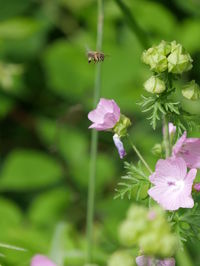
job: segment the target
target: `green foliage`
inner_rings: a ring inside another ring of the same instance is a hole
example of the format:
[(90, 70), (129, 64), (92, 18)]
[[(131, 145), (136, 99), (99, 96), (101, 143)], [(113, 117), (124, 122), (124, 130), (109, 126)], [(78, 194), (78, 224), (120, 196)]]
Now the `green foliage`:
[(39, 152), (28, 150), (30, 151), (22, 150), (17, 150), (10, 154), (5, 163), (2, 170), (0, 182), (0, 191), (24, 191), (31, 190), (48, 186), (59, 182), (62, 177), (62, 173), (60, 165), (53, 159), (47, 155)]
[[(49, 255), (53, 259), (58, 256), (57, 263), (61, 262), (65, 266), (84, 265), (86, 245), (85, 231), (86, 209), (90, 143), (90, 134), (87, 129), (89, 125), (87, 114), (92, 107), (92, 100), (95, 69), (95, 64), (88, 64), (85, 54), (85, 47), (95, 51), (97, 14), (96, 2), (92, 0), (64, 0), (54, 1), (0, 0), (0, 154), (0, 243), (23, 248), (29, 251), (25, 252), (0, 247), (0, 264), (8, 266), (29, 266), (31, 257), (37, 253)], [(141, 149), (147, 160), (153, 167), (156, 159), (149, 153), (153, 144), (160, 143), (160, 132), (161, 124), (157, 118), (162, 119), (163, 111), (168, 114), (169, 120), (178, 126), (179, 133), (196, 124), (200, 125), (199, 117), (200, 111), (199, 101), (191, 103), (178, 94), (173, 94), (172, 106), (164, 107), (161, 99), (154, 99), (144, 108), (151, 107), (153, 102), (158, 102), (156, 110), (150, 108), (148, 116), (154, 116), (150, 120), (159, 131), (151, 132), (137, 104), (142, 91), (141, 87), (144, 80), (148, 78), (149, 72), (141, 62), (142, 47), (134, 31), (131, 31), (116, 1), (104, 1), (105, 15), (105, 23), (103, 41), (103, 51), (107, 55), (102, 65), (102, 87), (101, 96), (115, 99), (124, 114), (130, 117), (133, 125), (131, 135), (134, 141)], [(130, 151), (127, 144), (127, 159), (134, 162), (126, 167), (127, 173), (118, 186), (116, 194), (117, 199), (113, 200), (113, 190), (116, 186), (123, 171), (110, 134), (100, 132), (99, 138), (97, 167), (94, 232), (95, 244), (94, 261), (99, 266), (106, 265), (108, 256), (120, 248), (117, 237), (117, 229), (130, 203), (129, 199), (145, 199), (149, 185), (148, 177), (140, 166), (136, 166), (134, 153)], [(173, 4), (162, 1), (134, 0), (123, 0), (138, 24), (148, 38), (150, 46), (164, 39), (168, 41), (176, 39), (191, 53), (195, 63), (193, 70), (183, 77), (184, 82), (194, 79), (199, 83), (199, 24), (199, 2), (175, 0)], [(199, 266), (199, 243), (191, 244), (187, 257), (194, 258), (194, 266)], [(177, 260), (177, 266), (184, 266), (183, 262)], [(177, 108), (181, 116), (172, 110)], [(199, 133), (195, 127), (194, 137)]]
[(200, 228), (199, 221), (200, 216), (198, 204), (197, 202), (194, 207), (192, 209), (186, 210), (182, 212), (177, 213), (177, 212), (172, 214), (170, 218), (169, 216), (169, 221), (170, 221), (172, 225), (174, 230), (177, 234), (178, 235), (181, 248), (183, 249), (184, 245), (184, 243), (188, 240), (192, 241), (199, 237), (199, 232)]
[(129, 199), (136, 198), (134, 199), (138, 200), (142, 198), (144, 199), (146, 195), (148, 187), (149, 187), (150, 183), (148, 177), (144, 172), (141, 165), (140, 161), (136, 167), (133, 163), (130, 164), (126, 162), (125, 161), (124, 167), (127, 171), (126, 175), (121, 177), (121, 178), (123, 182), (119, 182), (116, 191), (115, 199), (119, 198), (124, 199), (125, 195)]
[(178, 102), (171, 102), (171, 101), (166, 99), (166, 97), (152, 96), (148, 97), (142, 96), (142, 100), (139, 104), (142, 108), (143, 109), (142, 112), (149, 112), (152, 114), (146, 119), (150, 120), (150, 124), (155, 131), (157, 125), (157, 121), (161, 120), (164, 114), (165, 115), (170, 114), (172, 113), (176, 115), (180, 115), (178, 106), (181, 104)]

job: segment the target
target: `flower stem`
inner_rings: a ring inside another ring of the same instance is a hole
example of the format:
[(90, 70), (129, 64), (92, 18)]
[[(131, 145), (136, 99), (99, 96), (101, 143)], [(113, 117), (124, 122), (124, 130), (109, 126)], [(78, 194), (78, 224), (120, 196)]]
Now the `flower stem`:
[(170, 156), (171, 154), (170, 136), (169, 135), (169, 128), (168, 124), (169, 122), (166, 115), (164, 115), (163, 120), (163, 126), (164, 128), (163, 137), (165, 149), (165, 152), (166, 158)]
[(131, 146), (137, 155), (138, 157), (149, 172), (151, 175), (153, 172), (150, 167), (141, 154), (134, 144), (132, 142), (130, 138), (131, 137), (128, 137), (129, 141), (131, 145)]
[[(91, 137), (90, 163), (89, 179), (88, 190), (87, 213), (86, 231), (87, 239), (87, 247), (86, 262), (88, 263), (92, 263), (93, 257), (93, 228), (94, 212), (95, 190), (96, 168), (97, 149), (98, 141), (98, 133), (96, 130), (92, 130)], [(101, 51), (102, 47), (103, 29), (103, 21), (104, 13), (103, 4), (103, 0), (98, 0), (98, 11), (97, 34), (97, 40), (96, 49), (97, 51)], [(94, 94), (93, 99), (94, 105), (95, 107), (99, 99), (101, 82), (101, 64), (97, 64), (96, 67), (96, 72), (94, 90)]]

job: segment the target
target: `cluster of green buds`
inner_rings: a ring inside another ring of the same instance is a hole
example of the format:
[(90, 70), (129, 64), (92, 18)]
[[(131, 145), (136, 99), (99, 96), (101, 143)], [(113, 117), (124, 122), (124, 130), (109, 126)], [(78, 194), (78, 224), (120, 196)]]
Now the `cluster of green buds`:
[(125, 266), (123, 265), (130, 266), (134, 266), (136, 265), (135, 260), (133, 256), (129, 251), (125, 250), (119, 250), (115, 252), (110, 256), (110, 257), (108, 261), (108, 266)]
[(173, 233), (171, 232), (171, 228), (165, 217), (164, 211), (159, 208), (161, 207), (154, 207), (150, 210), (142, 206), (132, 205), (129, 210), (125, 221), (123, 221), (119, 229), (119, 237), (120, 241), (123, 245), (128, 247), (139, 246), (143, 254), (151, 256), (162, 257), (171, 257), (175, 252), (178, 244), (177, 239)]
[[(150, 68), (155, 74), (147, 80), (144, 84), (145, 90), (151, 93), (156, 94), (160, 94), (165, 91), (167, 87), (163, 78), (165, 73), (177, 74), (181, 74), (184, 72), (189, 71), (192, 67), (192, 63), (193, 61), (190, 55), (183, 47), (183, 46), (175, 41), (170, 42), (163, 41), (158, 45), (152, 47), (144, 51), (142, 57), (142, 61), (146, 64), (150, 66)], [(182, 93), (184, 97), (190, 100), (196, 100), (200, 98), (200, 89), (198, 85), (193, 81), (183, 88)]]

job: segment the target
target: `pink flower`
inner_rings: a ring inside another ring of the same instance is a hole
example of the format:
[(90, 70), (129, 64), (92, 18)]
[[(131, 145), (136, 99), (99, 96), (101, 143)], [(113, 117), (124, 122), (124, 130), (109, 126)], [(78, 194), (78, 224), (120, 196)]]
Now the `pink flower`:
[(191, 169), (187, 174), (187, 167), (185, 161), (181, 158), (169, 158), (165, 160), (160, 159), (157, 163), (155, 172), (150, 176), (150, 180), (155, 186), (148, 190), (148, 194), (166, 210), (177, 210), (180, 208), (191, 208), (195, 205), (191, 195), (193, 182), (195, 178), (197, 171), (196, 169)]
[(45, 256), (37, 254), (37, 255), (34, 256), (31, 261), (31, 266), (56, 266), (56, 264), (54, 263), (49, 259)]
[(186, 130), (184, 133), (179, 139), (176, 143), (173, 148), (172, 155), (175, 157), (180, 157), (184, 159), (187, 165), (187, 167), (192, 168), (200, 168), (200, 138), (186, 138)]
[(92, 111), (88, 114), (88, 118), (93, 122), (91, 126), (88, 128), (94, 128), (99, 131), (108, 130), (108, 129), (112, 129), (119, 120), (120, 118), (120, 109), (118, 105), (116, 104), (114, 100), (112, 100), (101, 98), (97, 106), (97, 108)]
[(170, 122), (168, 125), (169, 129), (169, 134), (170, 136), (175, 134), (176, 132), (176, 126), (172, 125), (174, 124)]
[(193, 187), (195, 191), (200, 192), (200, 183), (195, 183), (197, 184), (193, 184), (195, 185)]
[(168, 258), (161, 260), (157, 259), (147, 256), (139, 256), (136, 258), (136, 262), (138, 266), (154, 266), (152, 265), (161, 266), (175, 266), (175, 262), (174, 258)]
[[(174, 126), (174, 124), (170, 122), (169, 122), (168, 126), (169, 132), (169, 134), (172, 138), (176, 132), (176, 126)], [(164, 135), (164, 131), (165, 127), (163, 127), (163, 133)]]
[(126, 154), (126, 152), (123, 145), (122, 141), (121, 141), (119, 136), (116, 134), (114, 134), (113, 139), (115, 145), (118, 151), (120, 158), (123, 159), (123, 158)]

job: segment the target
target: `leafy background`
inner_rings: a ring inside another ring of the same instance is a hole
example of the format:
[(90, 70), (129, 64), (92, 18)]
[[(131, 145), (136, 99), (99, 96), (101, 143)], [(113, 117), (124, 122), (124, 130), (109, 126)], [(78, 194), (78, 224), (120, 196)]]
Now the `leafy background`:
[[(30, 258), (36, 253), (47, 254), (61, 265), (83, 265), (86, 242), (85, 231), (90, 139), (89, 122), (86, 115), (92, 106), (95, 66), (87, 63), (85, 48), (95, 49), (96, 37), (97, 3), (93, 0), (40, 0), (0, 0), (0, 8), (0, 167), (0, 242), (23, 247), (28, 252), (22, 252), (0, 248), (5, 257), (0, 257), (1, 265), (12, 266), (24, 266), (30, 264)], [(152, 145), (161, 140), (161, 124), (154, 133), (137, 104), (140, 100), (140, 95), (144, 93), (142, 85), (150, 74), (147, 67), (142, 64), (140, 59), (143, 48), (133, 30), (128, 26), (116, 0), (106, 0), (105, 5), (105, 19), (103, 45), (103, 51), (110, 55), (102, 65), (102, 87), (101, 96), (109, 98), (114, 98), (121, 108), (122, 112), (131, 118), (133, 124), (130, 134), (134, 142), (143, 153), (153, 168), (157, 158), (151, 154)], [(152, 44), (158, 43), (163, 39), (170, 41), (177, 40), (190, 52), (194, 60), (194, 67), (189, 73), (184, 75), (184, 80), (194, 79), (200, 83), (200, 2), (192, 0), (176, 0), (172, 1), (152, 0), (124, 0), (138, 24), (146, 33)], [(100, 265), (105, 265), (109, 255), (119, 247), (117, 236), (117, 226), (124, 217), (130, 201), (117, 199), (113, 200), (117, 183), (124, 172), (123, 166), (112, 143), (112, 136), (108, 133), (100, 133), (99, 138), (97, 172), (97, 181), (95, 213), (95, 260)], [(177, 255), (177, 264), (182, 266), (199, 265), (200, 255), (200, 245), (198, 241), (187, 245), (185, 251)], [(200, 101), (192, 103), (177, 95), (186, 110), (200, 115)], [(128, 152), (127, 161), (137, 161), (136, 157), (126, 144)], [(192, 132), (194, 136), (200, 136), (200, 132)]]

